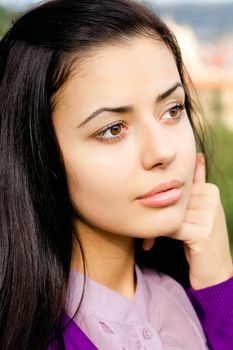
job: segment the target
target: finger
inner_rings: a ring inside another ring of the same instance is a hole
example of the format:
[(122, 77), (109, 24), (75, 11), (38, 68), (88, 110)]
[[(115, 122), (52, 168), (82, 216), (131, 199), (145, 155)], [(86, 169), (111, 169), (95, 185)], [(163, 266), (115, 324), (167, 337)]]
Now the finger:
[(142, 247), (144, 250), (148, 251), (153, 247), (155, 240), (155, 238), (147, 238), (149, 239), (144, 239)]
[(193, 183), (192, 185), (191, 194), (192, 198), (194, 196), (199, 196), (201, 201), (202, 198), (200, 197), (204, 197), (208, 196), (213, 197), (219, 196), (220, 192), (219, 193), (219, 188), (215, 184), (204, 182), (206, 183)]
[(208, 210), (204, 210), (201, 208), (199, 209), (188, 209), (186, 212), (184, 220), (184, 223), (188, 223), (198, 225), (200, 230), (203, 227), (209, 226), (212, 221), (213, 217), (213, 215), (212, 210), (206, 209)]
[(182, 228), (181, 228), (177, 231), (173, 233), (168, 235), (170, 237), (175, 239), (180, 240), (188, 244), (190, 242), (194, 242), (194, 241), (198, 242), (201, 238), (203, 233), (201, 233), (198, 231), (197, 230), (196, 224), (188, 223), (183, 223)]
[(196, 164), (194, 172), (193, 181), (193, 183), (205, 183), (206, 181), (206, 175), (205, 162), (205, 158), (203, 153), (197, 153), (196, 158)]
[(209, 194), (207, 195), (197, 195), (192, 196), (188, 204), (187, 209), (196, 209), (200, 210), (211, 209), (214, 207), (213, 203), (213, 199)]

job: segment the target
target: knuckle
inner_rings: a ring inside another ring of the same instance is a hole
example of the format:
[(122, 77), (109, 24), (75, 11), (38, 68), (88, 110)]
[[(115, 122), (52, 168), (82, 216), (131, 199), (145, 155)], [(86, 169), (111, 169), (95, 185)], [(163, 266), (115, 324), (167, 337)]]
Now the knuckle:
[(210, 183), (209, 182), (208, 187), (209, 193), (215, 197), (215, 198), (219, 198), (220, 194), (220, 191), (217, 185)]

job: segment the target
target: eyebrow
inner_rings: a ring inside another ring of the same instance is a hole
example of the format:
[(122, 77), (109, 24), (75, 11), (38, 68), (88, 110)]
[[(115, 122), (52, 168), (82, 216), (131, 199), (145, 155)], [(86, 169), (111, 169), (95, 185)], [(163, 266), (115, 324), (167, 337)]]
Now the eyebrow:
[[(122, 113), (132, 112), (133, 110), (133, 106), (131, 105), (127, 106), (122, 106), (113, 108), (109, 107), (104, 107), (100, 108), (95, 111), (82, 122), (78, 127), (79, 128), (84, 126), (91, 120), (101, 113), (106, 111), (111, 112)], [(156, 103), (163, 101), (165, 99), (171, 95), (176, 89), (180, 87), (183, 88), (183, 85), (179, 82), (178, 82), (174, 84), (174, 85), (164, 92), (158, 95), (156, 99)]]

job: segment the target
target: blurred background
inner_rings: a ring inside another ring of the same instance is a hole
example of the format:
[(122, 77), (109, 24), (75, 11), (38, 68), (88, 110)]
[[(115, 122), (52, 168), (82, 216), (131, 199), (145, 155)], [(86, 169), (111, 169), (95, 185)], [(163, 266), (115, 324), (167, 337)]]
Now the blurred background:
[[(185, 63), (197, 91), (198, 97), (202, 107), (202, 113), (209, 130), (206, 140), (209, 148), (210, 158), (210, 166), (209, 181), (217, 184), (220, 188), (229, 230), (232, 255), (233, 257), (233, 0), (224, 1), (210, 0), (199, 1), (191, 0), (139, 0), (160, 15), (174, 32), (181, 47)], [(39, 2), (35, 0), (0, 0), (0, 37), (6, 32), (12, 21), (21, 12)]]

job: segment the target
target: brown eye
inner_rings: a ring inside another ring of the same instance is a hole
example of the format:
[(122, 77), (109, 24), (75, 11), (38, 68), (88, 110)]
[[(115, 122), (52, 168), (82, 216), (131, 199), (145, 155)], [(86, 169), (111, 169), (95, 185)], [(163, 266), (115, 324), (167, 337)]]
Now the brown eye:
[(170, 113), (171, 117), (175, 117), (173, 118), (177, 117), (179, 110), (176, 108), (174, 108), (170, 110)]
[(124, 138), (126, 137), (128, 128), (126, 123), (124, 121), (121, 121), (110, 124), (103, 129), (96, 133), (95, 138), (103, 142), (107, 142), (112, 143), (119, 141)]
[(110, 128), (111, 134), (115, 136), (119, 134), (121, 131), (121, 126), (122, 128), (121, 124), (116, 124), (118, 125), (115, 125)]
[(166, 121), (170, 124), (172, 123), (176, 123), (181, 117), (182, 116), (182, 112), (185, 108), (186, 107), (182, 104), (177, 104), (179, 105), (174, 106), (168, 110), (162, 115), (161, 119), (162, 121)]

